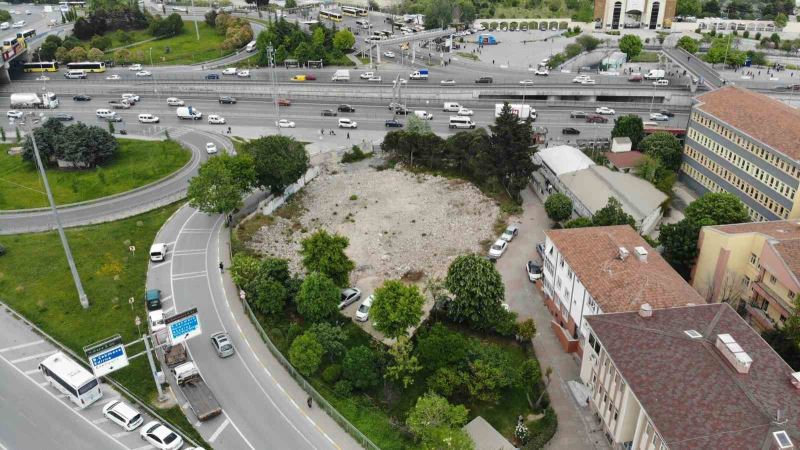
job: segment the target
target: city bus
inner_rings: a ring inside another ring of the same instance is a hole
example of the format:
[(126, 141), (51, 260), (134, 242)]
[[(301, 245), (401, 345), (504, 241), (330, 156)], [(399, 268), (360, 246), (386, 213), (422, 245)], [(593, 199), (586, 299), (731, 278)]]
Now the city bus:
[(73, 63), (67, 63), (67, 70), (82, 70), (86, 72), (101, 73), (106, 71), (106, 67), (104, 62), (77, 62)]
[(102, 392), (97, 378), (90, 372), (68, 357), (62, 352), (57, 352), (44, 360), (39, 364), (39, 369), (51, 386), (67, 396), (75, 404), (82, 409), (90, 405), (102, 397)]
[(341, 8), (342, 14), (354, 17), (363, 17), (367, 16), (367, 10), (361, 8), (349, 6), (342, 6)]
[(24, 39), (14, 36), (16, 37), (13, 37), (7, 38), (3, 40), (2, 45), (4, 49), (10, 48), (16, 46), (17, 44), (21, 44), (24, 48)]
[(22, 32), (17, 32), (17, 37), (19, 38), (26, 39), (26, 40), (31, 38), (35, 36), (37, 34), (36, 33), (35, 29), (28, 29), (30, 30), (20, 31)]
[(23, 71), (27, 73), (48, 72), (54, 72), (58, 71), (59, 66), (57, 62), (49, 61), (51, 62), (37, 62), (25, 63), (23, 66)]
[(341, 22), (343, 16), (339, 13), (327, 11), (320, 11), (319, 15), (321, 18), (330, 20), (336, 22)]

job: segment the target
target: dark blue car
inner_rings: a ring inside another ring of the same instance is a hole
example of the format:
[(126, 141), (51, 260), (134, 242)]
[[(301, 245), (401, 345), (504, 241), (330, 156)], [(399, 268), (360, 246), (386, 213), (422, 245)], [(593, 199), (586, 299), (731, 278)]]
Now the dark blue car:
[(205, 77), (206, 80), (216, 80), (220, 79), (220, 75), (215, 73), (210, 73), (212, 74), (207, 74)]
[(385, 127), (402, 127), (403, 125), (402, 123), (397, 120), (391, 119), (385, 121)]

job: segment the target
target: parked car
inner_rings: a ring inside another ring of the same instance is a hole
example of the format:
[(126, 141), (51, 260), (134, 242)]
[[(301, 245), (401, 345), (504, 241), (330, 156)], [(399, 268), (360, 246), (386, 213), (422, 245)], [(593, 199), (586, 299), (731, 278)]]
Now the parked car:
[(525, 266), (526, 272), (530, 281), (533, 282), (538, 279), (542, 278), (542, 266), (532, 261), (528, 261)]
[(586, 122), (589, 123), (607, 123), (608, 119), (605, 117), (598, 115), (587, 115), (586, 118)]
[(223, 332), (217, 332), (210, 336), (211, 345), (217, 354), (220, 358), (223, 358), (234, 355), (235, 351), (234, 347), (227, 333)]
[(570, 118), (585, 118), (587, 117), (587, 113), (583, 111), (572, 111), (570, 114)]
[(219, 103), (222, 104), (235, 104), (237, 103), (237, 99), (235, 97), (229, 96), (221, 96), (219, 99)]
[(577, 129), (572, 127), (567, 127), (562, 129), (562, 134), (567, 135), (579, 135), (580, 133), (581, 132)]
[(161, 423), (156, 421), (152, 421), (145, 425), (142, 429), (140, 433), (141, 438), (160, 450), (175, 450), (180, 448), (183, 444), (183, 439), (173, 431)]
[(595, 111), (596, 111), (597, 114), (608, 115), (613, 115), (615, 114), (615, 110), (611, 108), (603, 106), (601, 107), (597, 107)]
[(226, 122), (225, 118), (221, 116), (212, 114), (208, 116), (208, 123), (211, 124), (225, 124)]
[(91, 101), (91, 96), (82, 94), (81, 94), (73, 96), (73, 100), (76, 101), (82, 102), (85, 101)]
[(280, 106), (291, 106), (291, 101), (288, 99), (280, 98), (278, 99), (277, 100), (277, 104)]
[(475, 83), (478, 84), (491, 84), (493, 83), (493, 79), (494, 78), (486, 76), (488, 77), (481, 77), (475, 80)]
[(358, 308), (355, 315), (355, 320), (362, 322), (366, 322), (369, 317), (369, 311), (374, 300), (374, 295), (370, 295), (366, 300), (361, 303)]
[(505, 230), (500, 237), (500, 239), (501, 239), (508, 242), (512, 241), (518, 234), (519, 232), (519, 227), (516, 225), (509, 225)]
[(218, 150), (216, 144), (212, 142), (208, 142), (206, 145), (206, 152), (209, 154), (213, 154), (217, 153)]
[(508, 242), (502, 239), (498, 239), (492, 245), (489, 250), (489, 256), (491, 257), (498, 258), (502, 256), (506, 250), (508, 245)]
[(357, 288), (346, 288), (341, 291), (339, 307), (339, 309), (342, 309), (353, 303), (357, 301), (361, 298), (361, 291)]
[(651, 120), (656, 121), (668, 121), (669, 117), (660, 113), (651, 113), (649, 116)]
[(403, 127), (403, 124), (399, 121), (395, 119), (390, 119), (385, 121), (385, 127), (393, 128), (397, 127), (398, 128)]
[(281, 119), (275, 123), (280, 128), (295, 128), (295, 122), (285, 119)]
[(337, 107), (337, 111), (339, 112), (343, 112), (352, 113), (356, 112), (355, 108), (354, 108), (350, 105), (346, 104), (342, 104)]
[(538, 253), (540, 257), (544, 262), (545, 257), (544, 254), (545, 250), (545, 246), (544, 242), (541, 242), (536, 245), (537, 254)]
[(205, 80), (218, 80), (220, 79), (220, 75), (216, 73), (210, 73), (205, 76)]
[(133, 408), (120, 400), (112, 400), (105, 405), (102, 410), (104, 416), (114, 423), (120, 426), (126, 431), (132, 431), (141, 426), (143, 422), (143, 418), (141, 414)]

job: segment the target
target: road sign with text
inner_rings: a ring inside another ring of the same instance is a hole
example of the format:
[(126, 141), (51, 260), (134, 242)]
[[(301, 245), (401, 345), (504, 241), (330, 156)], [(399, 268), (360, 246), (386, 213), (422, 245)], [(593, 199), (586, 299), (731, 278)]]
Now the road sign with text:
[(196, 308), (192, 308), (165, 319), (164, 322), (167, 328), (169, 342), (174, 345), (201, 334), (202, 332), (200, 323)]
[(124, 345), (120, 336), (116, 335), (114, 337), (90, 346), (84, 347), (85, 352), (96, 377), (100, 377), (112, 372), (128, 366), (129, 362), (127, 356)]

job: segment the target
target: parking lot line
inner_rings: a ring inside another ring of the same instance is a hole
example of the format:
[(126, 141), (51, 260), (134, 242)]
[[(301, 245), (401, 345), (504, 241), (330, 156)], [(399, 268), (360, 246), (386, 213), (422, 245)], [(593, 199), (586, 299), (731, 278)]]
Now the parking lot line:
[(0, 349), (0, 353), (3, 353), (9, 351), (16, 350), (46, 342), (43, 340), (36, 340), (38, 341), (34, 341), (23, 344), (18, 345), (4, 348)]
[(18, 364), (18, 363), (36, 359), (39, 358), (43, 358), (51, 355), (57, 353), (57, 351), (55, 350), (50, 350), (50, 351), (24, 357), (9, 361), (13, 364)]

